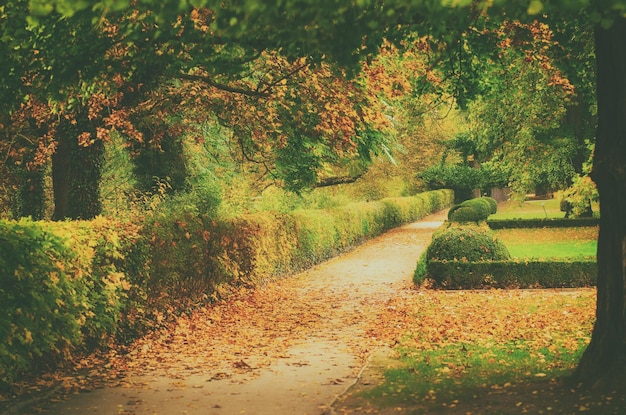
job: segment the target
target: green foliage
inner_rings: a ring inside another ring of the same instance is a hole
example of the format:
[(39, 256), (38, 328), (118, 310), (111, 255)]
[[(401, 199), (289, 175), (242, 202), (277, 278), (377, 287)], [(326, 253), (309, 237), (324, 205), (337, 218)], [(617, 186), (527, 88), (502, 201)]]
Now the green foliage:
[(428, 275), (427, 266), (428, 262), (427, 261), (427, 252), (428, 251), (424, 250), (419, 259), (415, 270), (413, 276), (413, 281), (415, 285), (420, 286), (425, 282)]
[(455, 191), (456, 201), (462, 201), (471, 198), (473, 190), (483, 187), (483, 178), (480, 170), (466, 165), (445, 165), (441, 164), (432, 167), (420, 173), (418, 176), (426, 185), (428, 189), (443, 189), (448, 188)]
[(434, 260), (447, 261), (457, 260), (462, 261), (480, 261), (510, 259), (510, 255), (506, 247), (498, 240), (486, 229), (474, 226), (449, 226), (433, 235), (432, 241), (427, 250), (426, 258), (429, 263)]
[(454, 210), (451, 209), (448, 214), (448, 220), (452, 222), (457, 222), (461, 223), (468, 222), (476, 222), (476, 223), (484, 221), (487, 217), (485, 216), (483, 212), (470, 206), (465, 206), (457, 205)]
[(123, 137), (118, 132), (110, 135), (110, 141), (104, 144), (104, 163), (102, 169), (102, 177), (100, 183), (100, 192), (102, 203), (102, 211), (103, 215), (115, 217), (128, 217), (129, 213), (129, 208), (137, 207), (138, 200), (136, 185), (137, 187), (137, 179), (134, 174), (134, 167), (128, 146)]
[(183, 136), (174, 136), (170, 134), (166, 134), (158, 141), (153, 141), (148, 134), (145, 141), (138, 148), (133, 150), (138, 154), (133, 158), (135, 165), (134, 172), (137, 178), (138, 186), (140, 190), (147, 193), (155, 191), (159, 184), (164, 181), (168, 183), (170, 193), (179, 192), (185, 190), (186, 179), (188, 175), (186, 163), (183, 150)]
[(56, 358), (69, 354), (73, 346), (81, 342), (79, 317), (84, 314), (84, 287), (76, 284), (78, 270), (72, 266), (74, 255), (64, 244), (62, 239), (44, 230), (42, 226), (29, 220), (22, 220), (18, 222), (0, 221), (0, 280), (0, 312), (3, 317), (0, 321), (0, 384), (7, 384), (18, 378), (21, 373), (31, 368), (35, 361), (52, 356)]
[(597, 263), (593, 260), (563, 259), (551, 259), (545, 260), (519, 261), (449, 261), (433, 260), (428, 263), (428, 277), (432, 279), (435, 286), (448, 289), (512, 288), (569, 288), (594, 286), (597, 278)]
[(493, 199), (486, 197), (482, 197), (464, 201), (460, 204), (453, 206), (448, 213), (448, 219), (453, 222), (481, 222), (486, 220), (493, 212), (495, 204), (497, 211), (497, 203)]
[(45, 224), (47, 230), (63, 238), (65, 244), (75, 256), (73, 262), (77, 270), (77, 282), (85, 292), (85, 314), (82, 320), (81, 329), (84, 342), (90, 346), (106, 346), (110, 337), (118, 334), (119, 325), (125, 319), (124, 324), (132, 326), (136, 317), (135, 313), (137, 305), (145, 298), (147, 267), (147, 258), (146, 242), (141, 238), (138, 225), (101, 217), (89, 221), (53, 222)]
[(79, 347), (106, 346), (110, 337), (118, 333), (122, 322), (126, 330), (132, 327), (141, 307), (145, 304), (146, 251), (135, 226), (101, 218), (88, 222), (39, 223), (23, 219), (18, 222), (0, 221), (0, 248), (3, 254), (0, 260), (0, 277), (2, 281), (0, 292), (0, 310), (5, 317), (0, 324), (0, 382), (8, 383), (37, 364), (54, 366), (55, 362), (70, 358), (73, 351)]
[(497, 201), (494, 199), (490, 197), (484, 196), (486, 197), (482, 197), (482, 199), (488, 202), (491, 208), (490, 212), (491, 214), (495, 214), (497, 213), (498, 205)]
[(35, 220), (40, 220), (44, 219), (46, 210), (45, 175), (45, 167), (30, 170), (23, 166), (16, 169), (21, 181), (21, 185), (18, 193), (15, 197), (14, 206), (14, 217), (30, 217)]
[(576, 175), (573, 180), (573, 184), (563, 192), (561, 203), (561, 211), (566, 212), (566, 218), (570, 216), (576, 218), (589, 217), (593, 216), (592, 203), (598, 202), (599, 196), (596, 186), (589, 176)]

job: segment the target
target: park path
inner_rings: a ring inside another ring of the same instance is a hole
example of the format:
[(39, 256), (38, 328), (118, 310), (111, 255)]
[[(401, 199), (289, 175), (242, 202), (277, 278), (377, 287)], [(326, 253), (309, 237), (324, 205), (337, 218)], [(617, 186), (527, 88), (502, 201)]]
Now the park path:
[(331, 403), (355, 382), (369, 355), (378, 347), (389, 345), (378, 317), (399, 290), (408, 289), (418, 258), (445, 217), (444, 210), (411, 224), (395, 229), (360, 246), (348, 253), (328, 261), (298, 275), (270, 283), (253, 291), (242, 292), (225, 302), (199, 310), (191, 316), (181, 318), (172, 329), (138, 340), (124, 356), (113, 356), (107, 366), (109, 382), (89, 392), (75, 392), (69, 387), (63, 397), (28, 410), (23, 414), (36, 412), (51, 415), (176, 415), (229, 415), (233, 414), (312, 415), (329, 413)]

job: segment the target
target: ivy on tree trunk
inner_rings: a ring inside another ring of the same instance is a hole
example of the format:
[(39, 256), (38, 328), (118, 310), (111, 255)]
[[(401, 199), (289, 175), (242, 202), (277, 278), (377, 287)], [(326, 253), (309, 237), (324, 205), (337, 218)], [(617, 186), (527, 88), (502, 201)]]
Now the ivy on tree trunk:
[(626, 311), (625, 307), (626, 247), (626, 44), (626, 19), (620, 18), (609, 28), (597, 27), (595, 31), (597, 78), (598, 124), (592, 176), (599, 190), (601, 215), (597, 254), (598, 268), (596, 320), (591, 341), (580, 362), (577, 373), (579, 380), (594, 384), (598, 382), (612, 384), (615, 379), (623, 376), (626, 365)]

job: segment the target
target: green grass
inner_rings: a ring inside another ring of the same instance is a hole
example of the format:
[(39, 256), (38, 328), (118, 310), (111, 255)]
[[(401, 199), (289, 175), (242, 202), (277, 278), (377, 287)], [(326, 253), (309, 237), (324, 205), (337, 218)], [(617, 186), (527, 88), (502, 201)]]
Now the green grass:
[(559, 201), (555, 199), (549, 199), (547, 200), (526, 201), (520, 204), (519, 202), (511, 201), (500, 203), (498, 206), (498, 212), (490, 216), (489, 219), (523, 219), (546, 218), (563, 218), (565, 213), (560, 211)]
[(578, 340), (575, 350), (557, 347), (534, 349), (531, 342), (522, 340), (484, 345), (456, 343), (428, 351), (409, 349), (400, 350), (401, 366), (385, 372), (385, 381), (379, 386), (366, 393), (367, 398), (378, 402), (384, 406), (392, 406), (397, 403), (452, 402), (474, 397), (475, 390), (487, 388), (495, 389), (542, 377), (554, 378), (567, 375), (574, 368), (587, 344), (587, 340)]
[(540, 243), (506, 245), (510, 253), (513, 258), (570, 258), (595, 257), (597, 248), (597, 241), (587, 241), (574, 243), (568, 242), (544, 244)]
[(597, 243), (597, 227), (581, 227), (579, 228), (551, 228), (529, 229), (505, 229), (495, 231), (496, 237), (505, 244), (514, 258), (569, 258), (592, 257), (596, 255)]
[(531, 385), (538, 381), (550, 381), (566, 377), (572, 373), (589, 341), (593, 320), (594, 289), (581, 289), (573, 291), (551, 290), (500, 290), (448, 292), (429, 290), (393, 301), (392, 315), (383, 317), (387, 324), (394, 324), (397, 318), (404, 322), (411, 321), (403, 335), (399, 337), (393, 355), (374, 363), (382, 375), (382, 381), (360, 391), (358, 405), (367, 402), (379, 408), (412, 408), (411, 412), (400, 413), (442, 413), (443, 408), (488, 399), (487, 395), (494, 391), (505, 391), (518, 386)]
[[(546, 200), (529, 200), (522, 203), (511, 201), (503, 202), (498, 205), (498, 212), (489, 217), (490, 220), (519, 219), (534, 219), (557, 218), (563, 218), (565, 214), (560, 211), (560, 201), (557, 199), (548, 199)], [(599, 207), (595, 203), (592, 207), (595, 215), (598, 215)]]

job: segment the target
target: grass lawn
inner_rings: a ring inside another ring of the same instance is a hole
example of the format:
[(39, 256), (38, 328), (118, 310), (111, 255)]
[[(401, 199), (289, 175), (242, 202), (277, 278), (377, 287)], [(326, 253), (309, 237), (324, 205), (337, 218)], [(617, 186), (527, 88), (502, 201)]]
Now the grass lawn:
[(527, 229), (505, 229), (494, 231), (496, 235), (507, 247), (513, 258), (548, 258), (553, 257), (568, 258), (592, 257), (596, 255), (598, 231), (598, 227), (580, 227), (578, 228), (549, 228)]
[[(548, 199), (546, 200), (528, 200), (521, 203), (514, 201), (501, 202), (498, 206), (498, 212), (490, 216), (489, 219), (528, 219), (563, 218), (565, 213), (560, 211), (560, 203), (558, 199)], [(592, 207), (594, 215), (598, 215), (599, 209), (599, 205), (595, 204)]]
[(521, 203), (514, 201), (501, 202), (498, 206), (498, 212), (490, 216), (489, 219), (522, 219), (545, 218), (563, 218), (565, 213), (560, 211), (559, 199), (549, 199), (547, 200), (531, 200)]

